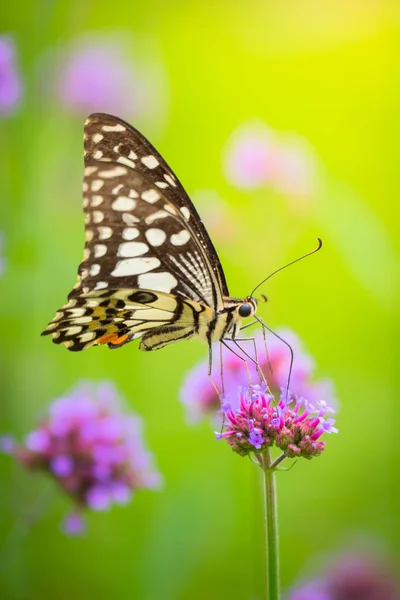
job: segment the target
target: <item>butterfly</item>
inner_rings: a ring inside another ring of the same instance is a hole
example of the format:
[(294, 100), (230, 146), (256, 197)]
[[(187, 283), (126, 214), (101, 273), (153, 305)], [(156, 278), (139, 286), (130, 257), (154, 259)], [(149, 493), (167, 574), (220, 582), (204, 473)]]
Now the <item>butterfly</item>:
[(72, 352), (103, 344), (114, 350), (140, 337), (140, 350), (152, 351), (181, 340), (197, 337), (208, 343), (211, 369), (211, 347), (215, 341), (236, 340), (243, 319), (255, 315), (258, 301), (251, 295), (241, 299), (230, 296), (222, 267), (216, 251), (199, 215), (180, 182), (160, 155), (142, 134), (121, 119), (107, 114), (97, 113), (88, 117), (84, 129), (84, 162), (83, 201), (86, 236), (83, 258), (78, 270), (78, 280), (68, 297), (68, 302), (59, 310), (42, 335), (51, 335), (54, 342), (65, 346)]

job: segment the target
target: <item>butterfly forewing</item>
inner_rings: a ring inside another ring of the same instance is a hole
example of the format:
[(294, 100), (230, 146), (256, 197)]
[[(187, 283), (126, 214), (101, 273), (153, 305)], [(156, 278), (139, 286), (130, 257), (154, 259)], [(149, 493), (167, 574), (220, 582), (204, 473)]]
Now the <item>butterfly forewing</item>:
[(207, 233), (196, 211), (180, 183), (161, 157), (143, 136), (123, 121), (109, 115), (95, 114), (88, 118), (85, 128), (85, 164), (84, 199), (87, 240), (83, 262), (80, 268), (81, 285), (71, 293), (77, 295), (83, 290), (110, 288), (143, 288), (178, 294), (186, 298), (205, 303), (216, 309), (223, 305), (222, 297), (227, 294), (225, 279), (218, 258)]

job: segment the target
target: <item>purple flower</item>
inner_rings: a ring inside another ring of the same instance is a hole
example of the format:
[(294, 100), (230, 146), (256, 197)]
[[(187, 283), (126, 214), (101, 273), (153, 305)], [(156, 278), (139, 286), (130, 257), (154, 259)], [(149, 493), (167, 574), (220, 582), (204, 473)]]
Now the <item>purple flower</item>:
[(242, 189), (269, 186), (286, 196), (304, 197), (312, 194), (316, 180), (317, 163), (313, 151), (306, 140), (295, 134), (280, 134), (262, 121), (257, 121), (250, 123), (246, 123), (239, 127), (231, 136), (224, 153), (224, 169), (227, 180), (234, 186)]
[(376, 556), (364, 553), (356, 552), (349, 554), (345, 554), (335, 559), (333, 564), (329, 565), (318, 579), (310, 581), (294, 589), (286, 596), (286, 600), (398, 600), (400, 593), (399, 581), (394, 575), (391, 568)]
[[(294, 360), (290, 383), (290, 389), (297, 398), (305, 397), (308, 401), (317, 403), (319, 398), (324, 398), (333, 406), (336, 402), (334, 396), (331, 382), (327, 380), (313, 381), (314, 363), (310, 356), (302, 351), (300, 341), (292, 331), (282, 330), (278, 334), (292, 345), (294, 353)], [(220, 398), (207, 375), (208, 361), (203, 361), (188, 374), (182, 386), (180, 395), (183, 402), (187, 407), (189, 420), (197, 421), (206, 416), (215, 416), (221, 407)], [(255, 340), (258, 352), (258, 361), (272, 394), (278, 396), (282, 388), (287, 389), (290, 360), (288, 348), (278, 339), (274, 336), (268, 337), (266, 353), (263, 334), (256, 334)], [(224, 347), (222, 352), (223, 364), (224, 397), (223, 402), (234, 408), (238, 408), (237, 395), (237, 389), (243, 386), (248, 386), (248, 375), (243, 362), (234, 354)], [(216, 346), (213, 353), (213, 373), (220, 373), (220, 349)], [(252, 383), (260, 381), (254, 365), (248, 360), (248, 365)], [(253, 348), (249, 341), (245, 347), (248, 352)], [(316, 410), (320, 406), (316, 403)]]
[(153, 118), (165, 104), (164, 76), (159, 61), (153, 57), (146, 56), (146, 52), (134, 52), (131, 35), (123, 32), (116, 34), (97, 35), (87, 34), (75, 38), (67, 49), (60, 49), (57, 56), (54, 72), (56, 83), (56, 91), (60, 104), (66, 111), (82, 116), (98, 111), (137, 118), (149, 115)]
[[(48, 413), (36, 429), (27, 435), (23, 445), (12, 444), (9, 436), (3, 438), (3, 449), (14, 456), (24, 466), (31, 469), (46, 471), (54, 477), (60, 486), (73, 500), (79, 511), (85, 507), (95, 510), (106, 510), (114, 504), (122, 505), (129, 502), (134, 490), (145, 488), (157, 488), (160, 483), (160, 476), (153, 466), (151, 456), (143, 444), (141, 434), (141, 421), (137, 416), (124, 414), (121, 410), (118, 395), (112, 384), (104, 382), (96, 385), (85, 382), (78, 386), (67, 396), (55, 400), (49, 408)], [(82, 529), (80, 525), (80, 511), (67, 518), (63, 525), (63, 530), (76, 532)]]
[(7, 115), (12, 113), (18, 105), (21, 97), (21, 82), (19, 72), (16, 64), (15, 49), (14, 41), (8, 36), (2, 35), (0, 38), (0, 115)]
[(64, 520), (61, 525), (61, 530), (66, 534), (70, 536), (79, 536), (83, 534), (85, 530), (85, 522), (80, 512), (75, 512), (68, 515)]
[(297, 400), (289, 394), (287, 403), (285, 397), (276, 402), (273, 396), (261, 386), (251, 390), (243, 388), (239, 395), (239, 407), (235, 410), (227, 408), (223, 412), (224, 419), (223, 433), (217, 433), (217, 439), (224, 438), (234, 451), (242, 456), (246, 456), (250, 453), (258, 453), (273, 445), (280, 449), (287, 458), (304, 457), (309, 459), (321, 454), (325, 446), (325, 442), (318, 439), (327, 432), (324, 426), (326, 413), (332, 410), (326, 406), (325, 410), (317, 410), (304, 399)]

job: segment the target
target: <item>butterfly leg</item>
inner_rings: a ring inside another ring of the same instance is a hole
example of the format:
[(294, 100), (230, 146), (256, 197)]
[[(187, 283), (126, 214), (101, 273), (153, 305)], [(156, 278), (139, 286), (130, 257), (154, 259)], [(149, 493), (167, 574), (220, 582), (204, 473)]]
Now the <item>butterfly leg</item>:
[[(259, 362), (257, 345), (256, 342), (255, 337), (243, 338), (237, 338), (235, 337), (232, 341), (251, 361), (255, 364), (258, 376), (259, 376), (261, 381), (265, 383), (267, 389), (269, 390), (268, 384)], [(245, 350), (238, 342), (246, 342), (250, 340), (253, 344), (254, 350), (254, 358), (248, 353)]]
[(216, 393), (220, 400), (221, 400), (224, 393), (224, 387), (222, 373), (222, 352), (221, 355), (221, 387), (222, 385), (221, 392), (218, 388), (212, 377), (212, 345), (210, 342), (209, 347), (209, 354), (208, 375), (209, 379)]
[(289, 400), (289, 392), (290, 382), (292, 371), (294, 358), (294, 354), (292, 346), (278, 334), (266, 325), (262, 319), (256, 316), (256, 320), (262, 325), (264, 329), (268, 330), (271, 333), (278, 339), (287, 346), (290, 352), (290, 363), (287, 383), (286, 392), (286, 404)]
[[(245, 367), (247, 375), (249, 386), (251, 389), (252, 387), (251, 376), (247, 361), (244, 357), (239, 354), (229, 346), (226, 342), (227, 340), (230, 341), (235, 341), (230, 338), (224, 338), (221, 340), (221, 344), (225, 346), (228, 350), (237, 356), (243, 363)], [(247, 353), (237, 344), (236, 344), (243, 353), (254, 362), (255, 362), (253, 358)]]

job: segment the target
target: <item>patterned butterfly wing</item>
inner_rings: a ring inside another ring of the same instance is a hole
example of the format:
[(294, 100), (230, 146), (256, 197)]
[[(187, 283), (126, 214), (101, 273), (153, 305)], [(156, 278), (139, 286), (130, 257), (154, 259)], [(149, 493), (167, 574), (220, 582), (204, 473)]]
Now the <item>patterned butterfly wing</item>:
[(96, 114), (89, 117), (85, 127), (85, 157), (84, 206), (86, 214), (86, 242), (84, 258), (79, 270), (82, 285), (71, 293), (71, 297), (78, 296), (81, 290), (126, 288), (150, 289), (167, 293), (173, 293), (189, 299), (204, 303), (215, 309), (223, 307), (222, 297), (228, 294), (225, 278), (214, 247), (194, 207), (182, 186), (163, 159), (142, 135), (120, 119), (105, 114)]
[(174, 323), (180, 318), (182, 336), (189, 335), (190, 314), (186, 314), (186, 321), (182, 323), (182, 314), (187, 307), (181, 305), (184, 299), (218, 310), (223, 306), (223, 297), (228, 295), (226, 281), (216, 252), (198, 214), (182, 186), (160, 155), (142, 135), (124, 121), (110, 115), (94, 114), (89, 117), (85, 125), (85, 173), (83, 186), (86, 227), (86, 241), (83, 260), (78, 271), (78, 281), (69, 295), (69, 303), (59, 311), (44, 333), (52, 333), (54, 342), (65, 344), (70, 350), (80, 350), (92, 344), (108, 343), (110, 347), (115, 347), (147, 332), (169, 324), (171, 332), (179, 330)]

